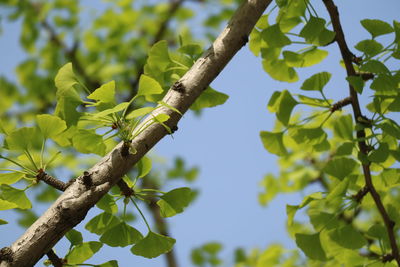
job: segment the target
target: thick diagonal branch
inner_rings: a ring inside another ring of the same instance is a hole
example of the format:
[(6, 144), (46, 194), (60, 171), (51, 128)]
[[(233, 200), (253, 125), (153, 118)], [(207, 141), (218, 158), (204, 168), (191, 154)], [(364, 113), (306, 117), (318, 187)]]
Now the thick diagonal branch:
[[(371, 173), (369, 164), (363, 164), (362, 167), (365, 180), (366, 186), (374, 201), (386, 227), (389, 238), (392, 251), (392, 256), (400, 267), (400, 257), (394, 230), (394, 221), (391, 220), (383, 204), (379, 194), (376, 190), (372, 181)], [(340, 49), (347, 73), (348, 76), (353, 76), (357, 74), (353, 66), (353, 62), (355, 61), (355, 56), (350, 51), (347, 45), (340, 21), (338, 9), (332, 0), (323, 0), (331, 19), (334, 30), (336, 34), (336, 41)], [(360, 106), (357, 93), (353, 87), (349, 84), (350, 94), (352, 102), (353, 113), (356, 121), (363, 117)], [(365, 134), (364, 130), (357, 131), (358, 143), (360, 150), (364, 155), (368, 155), (368, 147), (365, 141)]]
[[(38, 220), (29, 227), (23, 235), (10, 246), (11, 254), (11, 260), (1, 262), (0, 267), (13, 266), (32, 266), (62, 238), (64, 234), (74, 227), (84, 219), (87, 213), (110, 189), (116, 183), (160, 140), (168, 133), (161, 124), (152, 124), (134, 138), (131, 144), (136, 153), (125, 156), (121, 154), (123, 144), (119, 144), (107, 155), (87, 171), (86, 175), (78, 177)], [(235, 13), (226, 27), (212, 45), (195, 63), (191, 68), (180, 80), (180, 90), (169, 90), (163, 100), (169, 105), (183, 113), (187, 111), (197, 98), (219, 74), (237, 52), (246, 42), (247, 38), (255, 24), (272, 0), (248, 0), (243, 3)], [(171, 118), (165, 123), (172, 128), (177, 125), (181, 115), (162, 105), (142, 123), (147, 125), (155, 116), (161, 113), (167, 114)]]

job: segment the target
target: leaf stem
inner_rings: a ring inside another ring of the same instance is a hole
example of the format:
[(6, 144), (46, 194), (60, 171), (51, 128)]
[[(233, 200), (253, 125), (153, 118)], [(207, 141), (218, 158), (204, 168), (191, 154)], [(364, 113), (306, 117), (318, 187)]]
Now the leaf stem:
[(134, 205), (139, 212), (147, 227), (149, 231), (150, 233), (151, 231), (151, 229), (145, 217), (140, 209), (132, 197), (130, 197), (131, 200)]

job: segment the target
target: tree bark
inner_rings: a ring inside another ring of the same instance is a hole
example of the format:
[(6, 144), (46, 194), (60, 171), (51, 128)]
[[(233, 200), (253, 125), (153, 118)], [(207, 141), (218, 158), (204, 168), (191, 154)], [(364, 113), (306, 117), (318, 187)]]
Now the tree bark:
[[(138, 152), (134, 154), (127, 154), (122, 142), (84, 174), (77, 178), (37, 221), (31, 225), (21, 237), (10, 246), (10, 257), (1, 257), (0, 267), (17, 266), (32, 266), (45, 254), (71, 229), (81, 222), (85, 217), (87, 213), (110, 189), (116, 183), (161, 139), (168, 133), (163, 126), (157, 123), (150, 126), (135, 138), (130, 145)], [(248, 0), (241, 5), (220, 35), (206, 52), (199, 58), (188, 72), (175, 84), (170, 89), (162, 101), (179, 110), (182, 114), (187, 111), (197, 98), (219, 74), (240, 48), (246, 44), (250, 33), (259, 18), (272, 0)], [(166, 107), (162, 106), (153, 112), (153, 116), (163, 113), (171, 116), (166, 124), (172, 128), (176, 127), (181, 115)], [(149, 123), (154, 117), (148, 116), (142, 125)]]

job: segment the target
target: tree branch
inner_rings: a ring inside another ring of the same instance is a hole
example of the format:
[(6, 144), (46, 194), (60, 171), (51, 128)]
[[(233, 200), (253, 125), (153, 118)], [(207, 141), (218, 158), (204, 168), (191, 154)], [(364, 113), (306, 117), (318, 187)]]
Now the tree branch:
[[(366, 186), (373, 199), (384, 222), (389, 238), (392, 251), (392, 256), (400, 267), (400, 256), (394, 231), (394, 227), (395, 223), (390, 218), (383, 204), (379, 194), (376, 190), (373, 184), (369, 164), (362, 164), (362, 165)], [(348, 77), (357, 75), (352, 62), (359, 63), (359, 59), (352, 54), (348, 48), (340, 22), (338, 9), (332, 0), (323, 0), (323, 1), (330, 16), (334, 30), (336, 33), (336, 41), (340, 49), (345, 65)], [(363, 117), (360, 107), (357, 93), (353, 87), (349, 84), (350, 96), (352, 99), (352, 103), (353, 113), (356, 121)], [(365, 134), (364, 130), (357, 131), (358, 145), (362, 154), (367, 155), (369, 151), (369, 149), (365, 141)]]
[[(11, 245), (12, 261), (1, 261), (0, 266), (32, 266), (62, 238), (64, 234), (74, 227), (84, 219), (87, 213), (121, 178), (125, 174), (160, 140), (167, 134), (165, 127), (159, 124), (152, 124), (133, 139), (131, 145), (136, 153), (125, 156), (121, 156), (122, 143), (118, 144), (112, 151), (87, 171), (86, 175), (78, 177), (38, 220), (33, 223), (20, 238)], [(257, 21), (272, 0), (248, 0), (243, 3), (235, 13), (226, 27), (208, 50), (200, 57), (186, 74), (179, 81), (182, 85), (182, 91), (169, 90), (163, 100), (169, 105), (183, 113), (187, 111), (197, 98), (219, 74), (241, 47), (245, 45), (247, 38)], [(161, 113), (171, 116), (166, 124), (171, 127), (176, 126), (182, 115), (165, 106), (161, 106), (146, 118), (142, 125), (149, 125), (155, 116)]]
[(37, 179), (42, 181), (58, 190), (63, 191), (69, 186), (69, 183), (65, 183), (60, 180), (49, 175), (45, 172), (43, 171), (39, 171), (39, 174), (37, 175), (36, 176)]

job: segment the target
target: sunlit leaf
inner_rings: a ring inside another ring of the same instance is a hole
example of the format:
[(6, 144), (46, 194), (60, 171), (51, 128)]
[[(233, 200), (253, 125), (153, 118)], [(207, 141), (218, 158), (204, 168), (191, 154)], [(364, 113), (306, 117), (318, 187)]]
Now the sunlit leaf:
[(83, 263), (90, 258), (96, 253), (98, 252), (103, 245), (101, 242), (90, 241), (92, 242), (87, 242), (80, 244), (76, 246), (68, 253), (66, 257), (68, 264), (79, 264)]
[(363, 19), (365, 20), (361, 20), (361, 23), (364, 28), (373, 36), (371, 37), (376, 37), (382, 35), (384, 35), (390, 33), (394, 31), (390, 24), (389, 24), (386, 22), (376, 19)]
[(287, 154), (287, 151), (283, 143), (283, 132), (275, 132), (261, 131), (260, 134), (261, 139), (264, 146), (267, 151), (273, 154), (280, 156)]
[(305, 80), (301, 87), (302, 90), (306, 90), (308, 91), (312, 90), (317, 91), (322, 91), (324, 87), (329, 81), (331, 77), (331, 74), (327, 72), (321, 72), (311, 76), (311, 77)]
[(20, 150), (24, 151), (25, 150), (29, 150), (32, 144), (32, 139), (34, 135), (35, 137), (35, 128), (29, 127), (23, 127), (14, 131), (9, 135), (7, 136), (5, 140), (8, 148), (14, 150)]
[(382, 51), (383, 47), (384, 46), (375, 40), (363, 40), (356, 44), (355, 48), (360, 51), (366, 54), (371, 57), (372, 57), (378, 54)]
[(219, 92), (215, 90), (210, 87), (207, 88), (207, 89), (203, 91), (201, 95), (196, 100), (192, 105), (190, 108), (193, 110), (200, 110), (204, 108), (208, 108), (213, 107), (224, 104), (228, 98), (229, 96), (223, 93)]
[(88, 99), (92, 99), (97, 101), (98, 102), (93, 105), (97, 106), (103, 103), (109, 103), (114, 104), (115, 102), (115, 81), (113, 80), (105, 84), (101, 85), (101, 87), (97, 88), (94, 92), (87, 96)]
[(57, 136), (67, 128), (65, 121), (58, 117), (53, 115), (43, 114), (45, 115), (37, 115), (36, 117), (38, 126), (45, 138), (49, 138)]
[(97, 202), (96, 206), (101, 209), (111, 214), (113, 214), (117, 213), (118, 209), (118, 207), (115, 201), (114, 196), (113, 198), (110, 194), (106, 194)]
[(327, 44), (332, 41), (335, 35), (335, 33), (325, 28), (326, 21), (322, 18), (319, 18), (312, 16), (300, 32), (300, 36), (304, 38), (305, 38), (306, 42), (312, 44), (319, 46), (323, 46)]
[(157, 257), (162, 254), (170, 251), (175, 243), (175, 239), (155, 233), (150, 231), (146, 237), (141, 240), (135, 245), (131, 248), (131, 252), (136, 255), (142, 256), (148, 258), (153, 258)]
[(299, 78), (297, 73), (293, 67), (288, 66), (285, 60), (278, 59), (276, 60), (263, 60), (262, 63), (264, 70), (274, 79), (279, 81), (288, 82), (294, 82), (298, 81)]
[[(163, 92), (163, 90), (159, 83), (154, 79), (148, 76), (142, 74), (140, 77), (138, 91), (135, 97), (143, 96), (147, 96), (157, 94), (159, 94)], [(146, 98), (146, 100), (148, 100), (149, 101), (150, 100)]]
[(124, 222), (120, 222), (120, 223), (106, 230), (103, 234), (100, 239), (100, 241), (112, 247), (123, 247), (137, 243), (137, 242), (143, 238), (142, 234), (137, 230)]
[(324, 172), (337, 178), (340, 180), (344, 179), (347, 176), (353, 172), (353, 171), (357, 166), (358, 165), (356, 161), (350, 158), (342, 157), (337, 157), (330, 160), (323, 169)]
[(360, 232), (357, 231), (352, 225), (348, 224), (348, 225), (338, 228), (331, 230), (329, 233), (330, 238), (336, 243), (341, 246), (345, 248), (352, 249), (357, 249), (361, 248), (367, 244), (367, 241)]
[(145, 156), (139, 161), (137, 167), (138, 165), (138, 178), (141, 178), (145, 176), (150, 172), (152, 167), (152, 163), (151, 159)]
[(65, 237), (70, 241), (71, 245), (78, 245), (83, 243), (83, 238), (82, 233), (74, 229), (72, 229), (66, 233)]
[(268, 104), (268, 109), (271, 111), (276, 112), (276, 115), (279, 121), (284, 125), (288, 125), (290, 118), (291, 113), (293, 109), (298, 103), (291, 95), (288, 90), (284, 90), (284, 91), (278, 93), (278, 94), (273, 93), (275, 94), (271, 98)]
[(269, 47), (283, 47), (287, 45), (291, 44), (291, 42), (289, 38), (284, 34), (282, 32), (280, 29), (279, 24), (275, 24), (270, 26), (261, 32), (261, 36), (263, 40), (267, 43)]
[(300, 233), (295, 235), (296, 243), (299, 248), (303, 251), (306, 256), (312, 259), (323, 261), (327, 260), (326, 259), (326, 255), (321, 245), (320, 236), (320, 234), (319, 233), (313, 234), (300, 234)]
[(87, 153), (85, 154), (92, 153), (96, 154), (101, 155), (101, 156), (105, 154), (106, 147), (103, 141), (103, 140), (102, 136), (98, 135), (93, 131), (81, 129), (76, 134), (72, 139), (72, 141), (74, 148), (78, 151), (82, 153)]
[(191, 188), (184, 187), (180, 188), (174, 189), (161, 196), (159, 201), (157, 201), (157, 204), (160, 208), (160, 212), (163, 217), (170, 217), (182, 212), (183, 212), (184, 208), (185, 208), (189, 205), (193, 198), (193, 192), (189, 189)]
[(5, 184), (9, 185), (13, 184), (17, 182), (25, 176), (25, 174), (23, 173), (16, 172), (12, 172), (10, 173), (0, 173), (0, 184)]
[(144, 108), (139, 108), (134, 110), (127, 115), (126, 118), (128, 120), (129, 120), (143, 116), (148, 114), (154, 110), (156, 108), (152, 107), (142, 107)]
[(0, 197), (1, 199), (14, 204), (19, 208), (22, 209), (28, 209), (32, 208), (32, 205), (30, 201), (26, 195), (24, 190), (21, 190), (4, 184), (0, 186)]
[(119, 223), (119, 219), (115, 216), (107, 212), (104, 212), (100, 214), (91, 219), (85, 226), (85, 229), (91, 232), (99, 235), (103, 234), (106, 230), (118, 224)]

